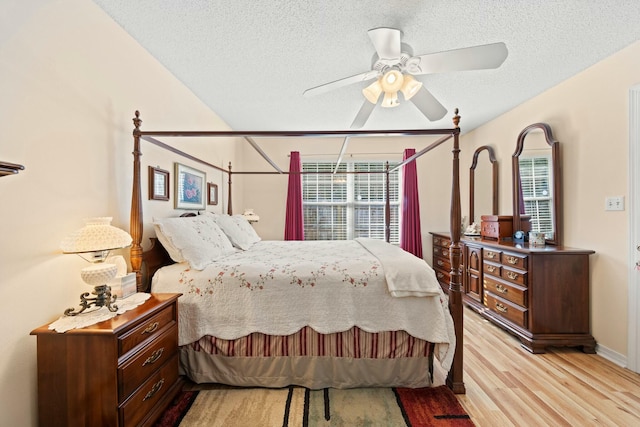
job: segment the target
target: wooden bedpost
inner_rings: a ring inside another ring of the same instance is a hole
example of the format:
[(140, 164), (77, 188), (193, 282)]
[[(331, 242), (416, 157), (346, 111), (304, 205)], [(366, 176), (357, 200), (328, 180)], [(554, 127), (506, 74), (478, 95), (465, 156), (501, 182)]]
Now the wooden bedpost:
[(133, 172), (133, 181), (131, 214), (130, 215), (130, 233), (132, 237), (132, 244), (130, 250), (130, 258), (132, 270), (136, 275), (136, 286), (138, 291), (142, 292), (147, 290), (142, 289), (142, 277), (141, 273), (142, 259), (142, 249), (141, 245), (143, 230), (141, 191), (140, 174), (140, 158), (142, 154), (140, 148), (140, 127), (142, 122), (139, 111), (136, 109), (133, 121), (135, 127), (133, 132), (134, 142), (133, 157), (134, 155)]
[(232, 167), (231, 162), (229, 162), (228, 167), (228, 196), (227, 209), (227, 213), (228, 215), (232, 215), (232, 177), (231, 179), (232, 171)]
[(463, 313), (462, 296), (461, 273), (460, 269), (461, 261), (461, 250), (460, 246), (461, 228), (460, 180), (459, 173), (459, 122), (460, 118), (457, 107), (452, 121), (457, 131), (454, 135), (454, 144), (453, 151), (451, 211), (450, 224), (451, 243), (450, 248), (450, 260), (451, 264), (449, 293), (449, 306), (454, 319), (456, 338), (456, 348), (453, 363), (447, 379), (447, 384), (452, 391), (457, 394), (462, 394), (466, 392), (463, 380)]
[(390, 241), (390, 220), (391, 222), (390, 216), (391, 212), (390, 207), (390, 186), (389, 177), (390, 179), (389, 172), (389, 163), (387, 160), (386, 164), (385, 175), (385, 187), (386, 187), (385, 191), (386, 195), (385, 210), (385, 240), (388, 244)]

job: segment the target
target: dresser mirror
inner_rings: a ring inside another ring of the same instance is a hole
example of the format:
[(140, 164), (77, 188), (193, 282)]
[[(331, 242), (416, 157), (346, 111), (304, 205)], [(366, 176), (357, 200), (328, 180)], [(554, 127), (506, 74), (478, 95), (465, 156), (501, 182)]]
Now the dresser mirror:
[(521, 221), (521, 216), (528, 214), (531, 218), (531, 231), (545, 233), (545, 244), (560, 245), (562, 234), (562, 182), (560, 172), (560, 153), (559, 142), (555, 140), (550, 127), (544, 123), (536, 123), (526, 127), (518, 136), (516, 149), (512, 157), (513, 209), (513, 230), (522, 230)]
[[(498, 215), (498, 163), (495, 157), (493, 148), (485, 145), (480, 147), (474, 152), (469, 174), (470, 180), (469, 192), (470, 196), (469, 205), (469, 224), (476, 222), (480, 223), (480, 216), (489, 214)], [(476, 219), (476, 211), (478, 214)]]

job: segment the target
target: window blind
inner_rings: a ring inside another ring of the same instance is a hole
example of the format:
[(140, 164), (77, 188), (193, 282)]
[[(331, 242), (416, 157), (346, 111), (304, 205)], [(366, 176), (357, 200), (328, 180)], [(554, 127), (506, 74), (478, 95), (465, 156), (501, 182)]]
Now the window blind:
[[(305, 172), (325, 172), (325, 174), (303, 174), (303, 205), (306, 240), (345, 240), (360, 237), (366, 237), (385, 240), (385, 213), (386, 195), (385, 174), (386, 162), (378, 161), (376, 162), (349, 162), (341, 163), (336, 174), (330, 174), (335, 168), (335, 162), (304, 162), (301, 169)], [(399, 245), (399, 172), (395, 171), (389, 174), (389, 186), (391, 210), (390, 220), (390, 242)], [(398, 163), (390, 164), (390, 169)]]

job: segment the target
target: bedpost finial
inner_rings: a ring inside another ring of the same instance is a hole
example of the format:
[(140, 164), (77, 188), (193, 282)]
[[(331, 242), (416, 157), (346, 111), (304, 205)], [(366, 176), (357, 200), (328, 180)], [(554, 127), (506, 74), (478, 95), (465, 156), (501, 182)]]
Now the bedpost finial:
[(133, 122), (136, 130), (140, 130), (139, 129), (141, 125), (142, 121), (139, 117), (140, 117), (140, 113), (137, 109), (135, 112), (135, 117), (133, 118)]
[(457, 113), (459, 113), (459, 109), (457, 108), (455, 108), (454, 113), (455, 114), (452, 120), (455, 127), (455, 128), (459, 128), (459, 123), (461, 116)]

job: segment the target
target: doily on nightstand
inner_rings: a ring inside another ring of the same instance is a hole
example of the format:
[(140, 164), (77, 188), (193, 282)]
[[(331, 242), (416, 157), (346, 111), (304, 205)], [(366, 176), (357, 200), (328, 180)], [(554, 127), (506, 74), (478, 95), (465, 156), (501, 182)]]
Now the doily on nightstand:
[(49, 325), (49, 329), (61, 333), (72, 329), (81, 328), (103, 321), (107, 320), (132, 309), (142, 304), (152, 296), (148, 293), (137, 293), (122, 299), (117, 299), (115, 304), (119, 309), (115, 312), (109, 311), (107, 307), (101, 307), (98, 309), (75, 316), (63, 316)]

